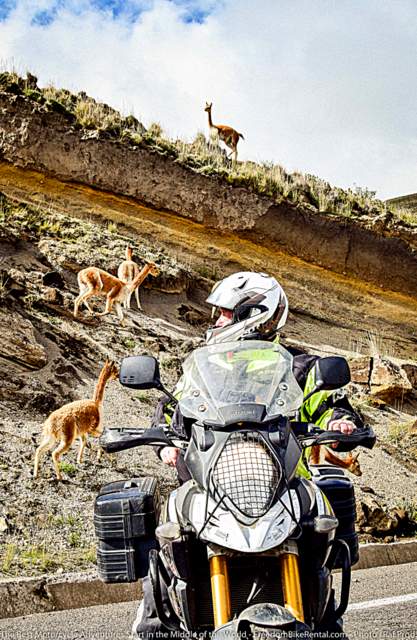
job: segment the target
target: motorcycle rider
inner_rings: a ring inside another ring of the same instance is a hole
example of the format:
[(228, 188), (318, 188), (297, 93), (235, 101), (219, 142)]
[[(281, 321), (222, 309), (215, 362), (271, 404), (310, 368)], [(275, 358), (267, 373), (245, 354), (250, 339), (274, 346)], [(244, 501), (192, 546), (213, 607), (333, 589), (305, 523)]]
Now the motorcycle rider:
[[(249, 272), (238, 272), (227, 277), (215, 284), (206, 302), (213, 306), (213, 316), (218, 312), (218, 317), (214, 326), (206, 332), (206, 345), (244, 339), (258, 339), (272, 341), (279, 341), (279, 332), (285, 324), (288, 316), (288, 301), (284, 291), (275, 278), (263, 273)], [(339, 431), (345, 434), (351, 434), (355, 428), (364, 426), (360, 417), (356, 414), (345, 396), (338, 396), (326, 390), (315, 394), (302, 405), (301, 420), (315, 424), (323, 429)], [(293, 371), (296, 379), (306, 396), (315, 386), (314, 365), (319, 356), (309, 355), (292, 347), (285, 347), (293, 356)], [(161, 447), (156, 451), (163, 462), (176, 468), (180, 481), (186, 481), (189, 477), (179, 451), (176, 447)], [(162, 422), (167, 409), (166, 397), (158, 406), (155, 423)]]
[[(284, 291), (276, 279), (264, 273), (248, 272), (237, 272), (216, 283), (206, 301), (213, 309), (212, 317), (218, 314), (215, 324), (206, 332), (206, 344), (210, 345), (218, 343), (249, 339), (256, 340), (279, 341), (279, 332), (285, 324), (288, 316), (288, 301)], [(355, 429), (363, 427), (363, 423), (344, 395), (330, 391), (321, 391), (315, 393), (302, 404), (299, 419), (306, 422), (313, 423), (326, 430), (340, 431), (345, 434), (351, 434)], [(143, 597), (133, 629), (134, 637), (146, 639), (167, 638), (175, 637), (162, 624), (157, 617), (149, 578), (144, 578), (143, 583)], [(293, 356), (293, 373), (305, 396), (315, 387), (315, 378), (314, 365), (320, 356), (310, 355), (291, 347), (285, 347)], [(170, 446), (154, 448), (161, 460), (176, 469), (180, 483), (187, 481), (190, 477), (180, 449)], [(159, 403), (154, 418), (154, 423), (159, 424), (165, 420), (175, 420), (175, 414), (168, 398), (164, 397)], [(307, 465), (300, 463), (298, 473), (310, 477)], [(181, 393), (181, 380), (176, 390), (176, 394)], [(332, 445), (337, 449), (344, 447), (339, 444)]]

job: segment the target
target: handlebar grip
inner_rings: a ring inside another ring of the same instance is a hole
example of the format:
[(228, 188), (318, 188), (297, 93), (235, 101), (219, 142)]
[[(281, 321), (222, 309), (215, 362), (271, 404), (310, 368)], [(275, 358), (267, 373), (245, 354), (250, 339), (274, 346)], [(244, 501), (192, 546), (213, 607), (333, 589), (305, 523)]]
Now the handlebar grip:
[(149, 428), (145, 429), (141, 428), (111, 428), (106, 430), (100, 438), (99, 442), (101, 447), (108, 453), (120, 451), (139, 446), (152, 445), (170, 445), (171, 441), (162, 428)]
[(367, 427), (363, 429), (357, 429), (351, 434), (345, 434), (335, 431), (324, 431), (317, 437), (316, 444), (323, 444), (331, 442), (338, 442), (337, 450), (343, 452), (350, 451), (356, 447), (361, 446), (365, 448), (372, 449), (376, 441), (375, 433), (371, 427)]

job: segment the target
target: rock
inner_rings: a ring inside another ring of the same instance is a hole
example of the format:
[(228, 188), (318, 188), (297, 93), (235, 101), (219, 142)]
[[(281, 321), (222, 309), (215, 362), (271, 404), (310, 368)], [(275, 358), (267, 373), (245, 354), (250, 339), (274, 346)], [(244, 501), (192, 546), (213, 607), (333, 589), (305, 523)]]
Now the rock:
[(0, 534), (8, 531), (9, 527), (8, 523), (5, 517), (0, 517)]
[(407, 363), (402, 366), (402, 368), (405, 372), (413, 388), (413, 389), (417, 389), (417, 365), (411, 363)]
[(38, 79), (35, 75), (34, 75), (27, 71), (26, 76), (26, 86), (28, 89), (35, 90), (39, 87), (37, 85)]
[(373, 488), (368, 486), (361, 486), (360, 489), (365, 493), (369, 493), (375, 495), (375, 492)]
[(44, 274), (43, 273), (42, 282), (46, 287), (54, 287), (59, 289), (63, 289), (65, 287), (65, 283), (64, 279), (61, 274), (57, 271), (50, 271)]
[(45, 287), (44, 291), (42, 295), (42, 299), (46, 302), (53, 304), (61, 304), (63, 301), (63, 297), (61, 293), (58, 289), (51, 287)]
[(352, 357), (348, 359), (350, 369), (351, 373), (351, 378), (352, 382), (365, 385), (369, 385), (370, 365), (370, 358), (367, 356), (359, 356), (355, 357)]
[(187, 304), (182, 304), (177, 307), (178, 317), (188, 323), (192, 325), (198, 325), (202, 323), (205, 319), (203, 314), (196, 308), (191, 305)]
[(392, 533), (398, 527), (398, 519), (391, 516), (385, 508), (372, 496), (364, 496), (357, 506), (357, 523), (360, 532), (376, 535)]
[(34, 369), (39, 369), (46, 365), (48, 361), (47, 355), (43, 346), (36, 340), (34, 327), (31, 322), (15, 312), (6, 308), (0, 310), (0, 334), (2, 338), (0, 349), (0, 355), (8, 359), (19, 363)]
[(403, 399), (406, 394), (413, 388), (405, 372), (401, 367), (385, 357), (378, 356), (374, 358), (370, 382), (370, 392), (372, 396), (388, 403), (398, 398)]
[(383, 537), (385, 541), (388, 541), (388, 537), (394, 535), (411, 535), (416, 529), (416, 524), (410, 517), (409, 513), (405, 508), (397, 507), (389, 510), (374, 497), (370, 495), (367, 495), (362, 497), (357, 506), (357, 525), (360, 533), (368, 534), (378, 537)]

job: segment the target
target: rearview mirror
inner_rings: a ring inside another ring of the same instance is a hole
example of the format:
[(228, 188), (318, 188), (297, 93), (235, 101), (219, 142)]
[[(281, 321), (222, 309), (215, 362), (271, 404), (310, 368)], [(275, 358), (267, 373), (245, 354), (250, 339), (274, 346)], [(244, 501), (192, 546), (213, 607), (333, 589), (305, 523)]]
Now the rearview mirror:
[(315, 364), (315, 378), (316, 390), (336, 390), (346, 385), (350, 382), (351, 378), (349, 366), (345, 358), (338, 356), (331, 356), (318, 359)]
[(119, 379), (121, 384), (130, 388), (142, 390), (155, 388), (160, 390), (162, 387), (160, 377), (158, 360), (151, 356), (130, 356), (124, 358), (121, 363)]

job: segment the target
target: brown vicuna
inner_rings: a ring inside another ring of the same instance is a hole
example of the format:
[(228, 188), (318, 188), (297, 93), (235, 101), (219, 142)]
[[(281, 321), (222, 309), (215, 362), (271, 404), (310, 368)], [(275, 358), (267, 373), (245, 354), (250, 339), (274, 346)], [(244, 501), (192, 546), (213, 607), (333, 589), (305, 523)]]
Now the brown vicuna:
[[(118, 268), (118, 278), (123, 281), (130, 283), (136, 278), (140, 271), (139, 266), (132, 259), (132, 248), (128, 245), (126, 249), (126, 259), (122, 262)], [(124, 303), (125, 308), (130, 310), (130, 300), (133, 292), (129, 292), (126, 297)], [(138, 308), (141, 309), (141, 306), (139, 296), (139, 285), (134, 291), (137, 304)]]
[(324, 450), (324, 461), (347, 470), (351, 473), (357, 476), (362, 476), (362, 471), (358, 460), (359, 452), (355, 456), (350, 451), (344, 458), (337, 455), (332, 451), (326, 447), (318, 445), (313, 445), (311, 449), (310, 459), (309, 460), (310, 464), (320, 464), (320, 459)]
[[(35, 453), (34, 470), (34, 477), (38, 477), (39, 464), (41, 456), (58, 442), (58, 446), (51, 452), (57, 479), (61, 481), (62, 477), (59, 467), (60, 456), (69, 449), (76, 438), (80, 439), (80, 446), (76, 462), (81, 463), (88, 435), (99, 437), (103, 431), (102, 420), (102, 407), (105, 385), (110, 380), (117, 379), (119, 373), (116, 364), (107, 360), (102, 369), (94, 393), (92, 400), (80, 400), (71, 402), (52, 412), (43, 424), (42, 439)], [(97, 457), (100, 458), (100, 449)]]
[(237, 145), (240, 138), (244, 139), (244, 136), (231, 127), (223, 125), (217, 125), (213, 124), (211, 115), (212, 103), (206, 103), (205, 110), (208, 114), (208, 120), (211, 140), (215, 141), (222, 140), (231, 150), (229, 156), (233, 154), (235, 163), (237, 160)]
[(127, 296), (133, 292), (145, 279), (150, 274), (154, 276), (159, 276), (159, 270), (154, 263), (147, 263), (138, 274), (131, 282), (124, 282), (118, 278), (107, 272), (96, 267), (88, 267), (80, 271), (77, 277), (80, 293), (74, 303), (74, 317), (78, 316), (79, 307), (83, 302), (91, 314), (93, 312), (88, 303), (88, 299), (94, 296), (101, 296), (106, 297), (106, 303), (105, 310), (97, 315), (105, 315), (111, 313), (114, 304), (114, 306), (120, 322), (124, 323), (122, 305), (125, 301)]

